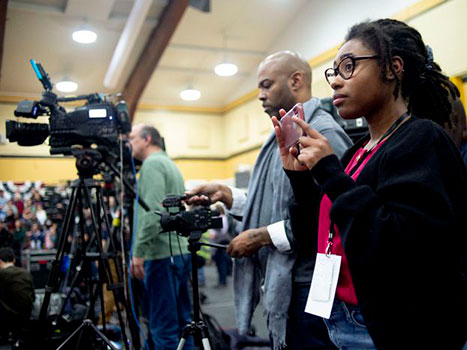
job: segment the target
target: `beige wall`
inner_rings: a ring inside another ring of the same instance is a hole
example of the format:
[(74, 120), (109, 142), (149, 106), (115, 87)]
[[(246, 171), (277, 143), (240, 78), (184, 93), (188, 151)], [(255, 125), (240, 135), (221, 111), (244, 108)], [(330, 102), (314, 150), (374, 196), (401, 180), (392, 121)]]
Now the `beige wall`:
[(165, 138), (167, 153), (173, 158), (224, 158), (226, 154), (224, 138), (224, 120), (222, 114), (218, 113), (183, 112), (163, 110), (138, 110), (135, 115), (133, 123), (148, 123), (156, 127)]
[[(443, 3), (411, 19), (407, 20), (408, 24), (414, 27), (421, 33), (425, 43), (432, 47), (435, 61), (439, 63), (445, 74), (449, 76), (462, 76), (467, 74), (467, 45), (465, 45), (465, 38), (467, 34), (467, 0), (451, 0)], [(313, 67), (313, 95), (321, 98), (332, 95), (332, 90), (328, 85), (324, 77), (324, 72), (326, 68), (332, 67), (334, 57)], [(334, 50), (341, 45), (339, 43)]]

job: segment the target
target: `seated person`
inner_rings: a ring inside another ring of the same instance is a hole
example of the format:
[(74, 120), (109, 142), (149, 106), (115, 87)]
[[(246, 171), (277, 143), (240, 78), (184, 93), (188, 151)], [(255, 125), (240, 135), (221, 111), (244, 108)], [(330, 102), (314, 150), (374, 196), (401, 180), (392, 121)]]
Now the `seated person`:
[(34, 298), (34, 290), (32, 276), (25, 269), (14, 266), (15, 260), (14, 251), (10, 248), (0, 248), (0, 333), (3, 335), (14, 328), (19, 327), (29, 318), (32, 309)]

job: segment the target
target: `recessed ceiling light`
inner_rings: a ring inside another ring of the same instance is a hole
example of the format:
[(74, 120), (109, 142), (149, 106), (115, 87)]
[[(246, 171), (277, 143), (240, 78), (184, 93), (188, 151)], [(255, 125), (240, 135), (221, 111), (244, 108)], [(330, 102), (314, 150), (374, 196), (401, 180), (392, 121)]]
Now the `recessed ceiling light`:
[(188, 101), (194, 101), (199, 99), (201, 95), (200, 91), (199, 90), (188, 88), (190, 89), (186, 89), (180, 92), (180, 96), (183, 100)]
[(85, 44), (89, 44), (95, 42), (97, 38), (97, 34), (94, 31), (82, 29), (81, 30), (77, 30), (73, 32), (72, 36), (74, 41)]
[(78, 84), (72, 81), (61, 81), (57, 83), (56, 84), (55, 86), (59, 91), (64, 92), (73, 92), (77, 90), (78, 86)]
[(238, 71), (238, 67), (234, 64), (230, 63), (222, 63), (215, 66), (215, 73), (220, 76), (231, 76), (235, 75)]

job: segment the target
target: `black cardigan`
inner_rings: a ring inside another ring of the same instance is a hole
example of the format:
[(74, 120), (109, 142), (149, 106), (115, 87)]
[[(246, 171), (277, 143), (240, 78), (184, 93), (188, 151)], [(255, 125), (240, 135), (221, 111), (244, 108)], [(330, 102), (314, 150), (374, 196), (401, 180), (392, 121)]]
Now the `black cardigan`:
[(370, 334), (378, 349), (421, 349), (460, 350), (467, 339), (467, 283), (466, 279), (467, 213), (467, 172), (457, 149), (442, 128), (430, 121), (412, 117), (397, 130), (380, 148), (369, 161), (356, 180), (352, 180), (343, 170), (354, 154), (368, 138), (362, 139), (344, 154), (341, 165), (336, 156), (329, 156), (321, 160), (311, 171), (301, 172), (286, 171), (291, 181), (296, 201), (290, 208), (292, 228), (297, 241), (310, 242), (310, 235), (316, 240), (316, 220), (310, 212), (316, 213), (320, 200), (311, 202), (309, 198), (316, 198), (316, 191), (324, 191), (332, 200), (331, 218), (339, 228), (360, 307)]

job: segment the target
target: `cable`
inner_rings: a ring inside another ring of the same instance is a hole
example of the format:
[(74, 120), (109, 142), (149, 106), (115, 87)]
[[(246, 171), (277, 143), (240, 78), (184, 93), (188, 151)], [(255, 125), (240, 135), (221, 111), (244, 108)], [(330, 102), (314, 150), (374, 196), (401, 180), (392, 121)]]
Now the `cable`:
[[(133, 227), (133, 233), (131, 245), (130, 250), (130, 254), (129, 258), (130, 262), (128, 265), (129, 286), (131, 306), (134, 319), (143, 338), (146, 350), (150, 350), (145, 336), (141, 326), (138, 320), (134, 304), (134, 300), (131, 281), (131, 263), (133, 255), (133, 251), (134, 243), (136, 236), (137, 232), (136, 231), (137, 227), (138, 207), (134, 212)], [(135, 189), (136, 195), (135, 202), (138, 203), (139, 195), (138, 184), (138, 180), (136, 177), (136, 170), (133, 157), (131, 153), (132, 153), (130, 148), (130, 155), (133, 173), (135, 177)]]
[(128, 301), (129, 297), (127, 287), (127, 276), (125, 272), (127, 264), (125, 251), (124, 246), (125, 246), (124, 241), (124, 225), (125, 221), (124, 208), (124, 200), (125, 196), (123, 178), (124, 174), (123, 173), (123, 140), (124, 139), (120, 138), (120, 240), (122, 256), (121, 255), (122, 261), (122, 265), (124, 273), (123, 274), (123, 278), (125, 297)]

